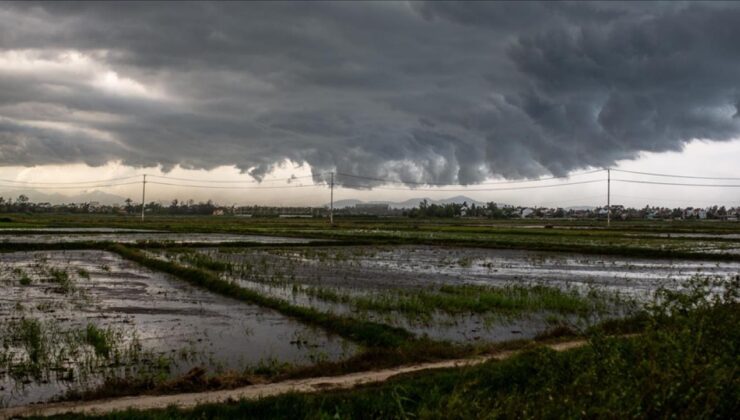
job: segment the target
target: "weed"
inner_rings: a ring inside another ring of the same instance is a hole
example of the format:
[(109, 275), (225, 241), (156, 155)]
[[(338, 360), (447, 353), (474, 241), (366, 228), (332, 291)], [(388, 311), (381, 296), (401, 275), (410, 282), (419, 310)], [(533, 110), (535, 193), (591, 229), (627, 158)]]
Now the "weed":
[(112, 331), (102, 329), (91, 323), (86, 326), (84, 341), (94, 348), (96, 355), (109, 358), (112, 346)]
[(26, 274), (25, 273), (20, 277), (19, 282), (21, 285), (26, 286), (30, 285), (32, 282), (31, 278)]
[(62, 293), (66, 294), (71, 292), (74, 288), (74, 283), (72, 279), (66, 270), (57, 268), (51, 268), (48, 272), (49, 277), (47, 281), (58, 284), (58, 290)]

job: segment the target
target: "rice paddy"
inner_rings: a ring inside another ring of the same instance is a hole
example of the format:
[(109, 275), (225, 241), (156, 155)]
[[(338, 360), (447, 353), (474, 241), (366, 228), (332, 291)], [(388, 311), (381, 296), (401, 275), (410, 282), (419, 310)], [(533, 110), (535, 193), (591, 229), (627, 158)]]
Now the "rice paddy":
[(330, 230), (311, 221), (236, 221), (228, 218), (218, 226), (203, 218), (167, 219), (124, 227), (117, 221), (80, 226), (62, 218), (53, 225), (27, 224), (0, 231), (0, 324), (0, 404), (7, 407), (61, 400), (218, 389), (287, 378), (346, 372), (488, 353), (493, 349), (570, 336), (584, 336), (600, 328), (641, 329), (643, 315), (664, 292), (682, 292), (700, 279), (711, 279), (715, 295), (725, 292), (725, 285), (737, 280), (740, 264), (733, 251), (740, 248), (735, 226), (666, 230), (660, 225), (605, 230), (590, 226), (564, 225), (551, 230), (512, 225), (480, 226), (442, 225), (392, 221), (351, 221)]

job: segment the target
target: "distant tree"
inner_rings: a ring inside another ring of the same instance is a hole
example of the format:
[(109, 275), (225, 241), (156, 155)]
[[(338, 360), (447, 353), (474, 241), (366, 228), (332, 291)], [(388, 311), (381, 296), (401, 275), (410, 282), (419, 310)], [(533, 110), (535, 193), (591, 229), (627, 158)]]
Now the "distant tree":
[(133, 213), (134, 210), (133, 201), (131, 198), (128, 198), (124, 201), (125, 205), (125, 211), (130, 214)]
[(178, 214), (182, 213), (185, 206), (184, 207), (185, 202), (181, 202), (177, 199), (173, 199), (170, 203), (170, 204), (167, 211), (169, 214)]

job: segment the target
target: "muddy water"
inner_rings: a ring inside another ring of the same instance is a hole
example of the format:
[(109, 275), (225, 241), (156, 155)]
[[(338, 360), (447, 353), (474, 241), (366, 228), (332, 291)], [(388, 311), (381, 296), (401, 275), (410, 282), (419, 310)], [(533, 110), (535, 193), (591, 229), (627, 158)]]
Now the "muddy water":
[(269, 244), (282, 243), (309, 243), (313, 241), (305, 238), (277, 237), (270, 236), (204, 233), (141, 232), (121, 231), (102, 233), (79, 233), (79, 229), (73, 232), (63, 231), (51, 233), (39, 233), (16, 235), (10, 234), (0, 235), (0, 243), (62, 243), (85, 242), (104, 242), (133, 243), (151, 241), (158, 242), (214, 244), (232, 242), (252, 242)]
[[(113, 254), (101, 251), (47, 251), (41, 252), (0, 254), (0, 326), (24, 318), (56, 323), (62, 329), (84, 328), (89, 322), (101, 327), (113, 327), (125, 332), (126, 340), (138, 340), (144, 350), (172, 361), (170, 376), (176, 376), (200, 365), (212, 372), (219, 370), (239, 370), (261, 363), (282, 362), (307, 364), (318, 359), (337, 359), (352, 354), (356, 348), (340, 338), (327, 336), (324, 332), (304, 326), (277, 313), (195, 288), (167, 275), (146, 270)], [(46, 400), (61, 394), (70, 387), (80, 387), (79, 382), (15, 383), (0, 366), (0, 386), (3, 403), (13, 405)], [(73, 279), (73, 292), (59, 293), (58, 285), (42, 281), (43, 273), (54, 267), (67, 269)], [(33, 278), (30, 285), (18, 284), (18, 268)], [(77, 274), (81, 268), (87, 275)]]

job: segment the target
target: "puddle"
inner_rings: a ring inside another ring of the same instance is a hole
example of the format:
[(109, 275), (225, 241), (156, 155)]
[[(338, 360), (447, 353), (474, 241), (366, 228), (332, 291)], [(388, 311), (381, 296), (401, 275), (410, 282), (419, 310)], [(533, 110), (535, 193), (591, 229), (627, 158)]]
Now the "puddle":
[[(133, 343), (140, 345), (137, 362), (153, 364), (168, 362), (167, 377), (178, 376), (197, 366), (204, 367), (210, 371), (239, 370), (259, 364), (284, 363), (309, 364), (318, 360), (336, 360), (352, 354), (356, 347), (342, 339), (296, 322), (275, 312), (198, 289), (168, 275), (150, 271), (105, 251), (43, 251), (0, 254), (0, 285), (4, 292), (0, 298), (0, 324), (6, 326), (4, 334), (10, 334), (8, 326), (21, 323), (25, 320), (38, 320), (43, 328), (56, 331), (84, 331), (88, 324), (114, 331), (118, 334), (122, 348), (129, 349)], [(64, 369), (82, 369), (68, 361), (75, 360), (96, 366), (84, 380), (79, 373), (70, 381), (60, 377), (59, 372), (50, 372), (30, 378), (11, 375), (12, 360), (24, 356), (29, 349), (16, 343), (0, 355), (0, 387), (4, 404), (17, 405), (48, 400), (61, 395), (68, 389), (99, 384), (103, 376), (129, 369), (137, 370), (140, 366), (97, 366), (90, 358), (91, 346), (80, 346), (87, 356), (75, 359), (72, 351), (66, 350)], [(49, 281), (55, 276), (69, 281)], [(56, 337), (67, 339), (68, 335), (60, 333)], [(66, 277), (58, 273), (66, 270)]]

